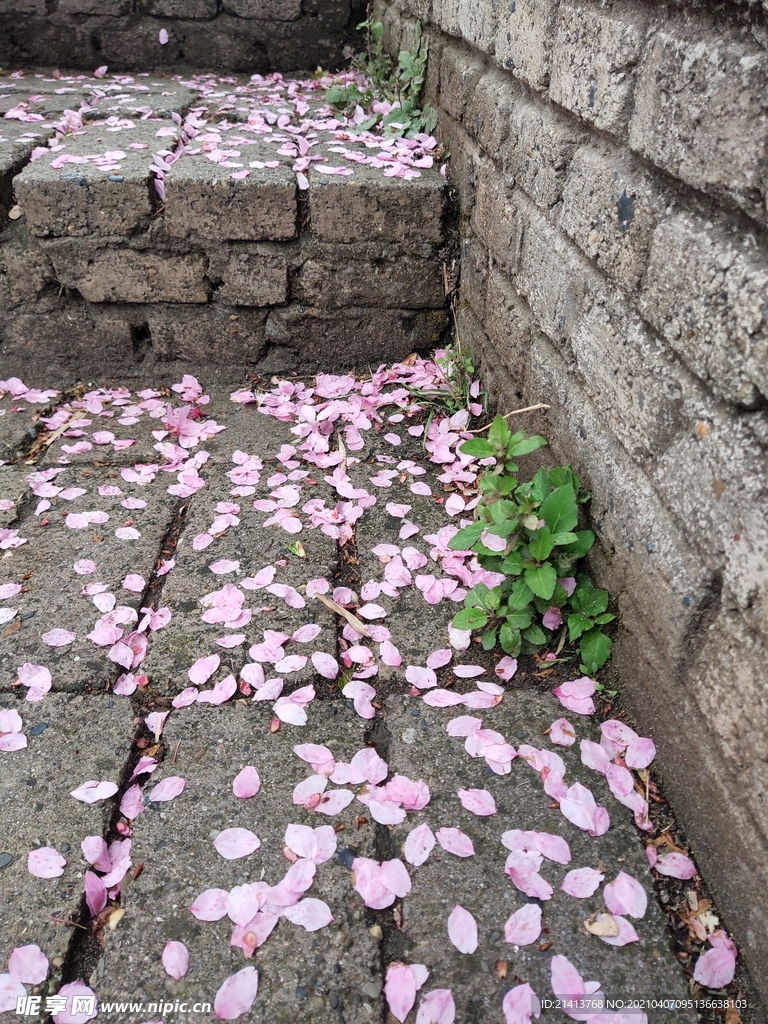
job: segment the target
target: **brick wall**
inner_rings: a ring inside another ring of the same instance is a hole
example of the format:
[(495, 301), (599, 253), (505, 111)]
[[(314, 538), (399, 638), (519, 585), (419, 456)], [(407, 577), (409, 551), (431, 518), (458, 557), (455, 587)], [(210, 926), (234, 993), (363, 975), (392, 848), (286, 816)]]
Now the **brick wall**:
[(376, 0), (391, 52), (410, 45), (417, 17), (431, 38), (428, 98), (441, 109), (441, 135), (451, 143), (451, 183), (460, 203), (461, 279), (457, 326), (481, 356), (487, 380), (503, 411), (535, 402), (552, 403), (547, 417), (526, 424), (549, 435), (555, 458), (573, 461), (592, 491), (591, 516), (599, 538), (594, 569), (617, 599), (622, 624), (612, 666), (623, 678), (636, 722), (656, 738), (664, 785), (764, 997), (768, 997), (768, 657), (768, 207), (768, 32), (764, 27), (765, 4), (663, 5), (630, 0)]
[[(107, 63), (111, 70), (152, 70), (193, 67), (199, 70), (228, 70), (261, 73), (272, 71), (314, 70), (318, 65), (335, 68), (343, 62), (342, 50), (354, 34), (354, 27), (365, 15), (365, 0), (0, 0), (0, 65), (10, 69), (41, 65), (90, 70)], [(161, 46), (158, 34), (165, 28), (169, 41)]]

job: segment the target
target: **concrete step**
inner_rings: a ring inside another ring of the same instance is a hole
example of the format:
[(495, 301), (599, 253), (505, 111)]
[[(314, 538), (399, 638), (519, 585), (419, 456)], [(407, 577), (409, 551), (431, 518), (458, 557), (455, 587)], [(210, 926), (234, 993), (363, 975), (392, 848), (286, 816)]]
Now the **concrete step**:
[[(3, 365), (21, 372), (40, 345), (53, 343), (72, 368), (147, 360), (258, 363), (272, 347), (280, 369), (289, 369), (292, 360), (344, 363), (402, 356), (437, 344), (447, 324), (444, 287), (446, 189), (433, 139), (395, 140), (361, 130), (323, 100), (327, 82), (266, 76), (216, 78), (212, 74), (186, 77), (54, 75), (43, 72), (0, 82), (0, 310), (4, 314), (0, 337)], [(180, 336), (177, 323), (194, 326)]]

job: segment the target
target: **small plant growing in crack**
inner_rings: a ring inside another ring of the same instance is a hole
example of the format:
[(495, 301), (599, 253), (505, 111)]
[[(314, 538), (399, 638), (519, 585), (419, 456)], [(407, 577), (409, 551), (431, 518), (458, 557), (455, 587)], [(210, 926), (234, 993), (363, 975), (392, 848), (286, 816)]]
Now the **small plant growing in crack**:
[(451, 550), (475, 552), (482, 567), (507, 578), (494, 587), (479, 583), (466, 594), (463, 608), (453, 619), (453, 627), (465, 630), (483, 630), (482, 646), (489, 651), (499, 643), (505, 652), (513, 656), (550, 644), (553, 633), (562, 627), (558, 654), (565, 640), (566, 629), (570, 641), (579, 643), (582, 673), (592, 675), (607, 662), (613, 642), (601, 628), (615, 618), (608, 610), (608, 591), (594, 587), (587, 574), (577, 572), (578, 563), (594, 545), (595, 535), (590, 529), (578, 530), (579, 508), (591, 496), (580, 488), (578, 476), (569, 465), (539, 470), (530, 481), (519, 482), (517, 458), (541, 448), (548, 442), (540, 435), (526, 436), (523, 430), (513, 433), (503, 416), (496, 416), (488, 431), (487, 439), (474, 438), (463, 443), (460, 451), (482, 459), (495, 458), (495, 465), (487, 467), (478, 480), (481, 499), (476, 508), (476, 521), (460, 530), (449, 543)]

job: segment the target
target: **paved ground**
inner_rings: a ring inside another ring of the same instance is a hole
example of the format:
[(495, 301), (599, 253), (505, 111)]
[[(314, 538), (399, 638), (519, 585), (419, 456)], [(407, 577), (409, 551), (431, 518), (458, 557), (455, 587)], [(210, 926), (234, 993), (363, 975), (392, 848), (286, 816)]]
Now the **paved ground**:
[[(86, 386), (58, 396), (35, 396), (11, 381), (0, 406), (0, 708), (19, 713), (26, 747), (0, 750), (0, 973), (14, 948), (38, 945), (49, 963), (6, 975), (7, 1009), (18, 994), (71, 996), (56, 1024), (88, 1020), (71, 1005), (72, 994), (97, 995), (107, 1020), (200, 1022), (220, 1017), (274, 1022), (359, 1023), (406, 1018), (412, 976), (391, 964), (425, 965), (410, 1019), (425, 1024), (459, 1022), (529, 1021), (526, 983), (545, 1004), (542, 1020), (565, 1020), (555, 995), (578, 997), (581, 981), (554, 982), (570, 963), (584, 981), (598, 980), (608, 999), (688, 999), (691, 989), (676, 957), (632, 813), (614, 799), (603, 775), (581, 763), (578, 740), (601, 738), (594, 718), (565, 711), (546, 682), (494, 674), (499, 657), (447, 633), (455, 602), (426, 603), (427, 575), (458, 582), (441, 563), (438, 531), (459, 521), (444, 509), (459, 433), (448, 439), (452, 462), (433, 462), (416, 428), (425, 420), (404, 385), (435, 382), (434, 365), (418, 362), (367, 379), (321, 378), (314, 396), (301, 381), (261, 383), (257, 402), (239, 380), (150, 389)], [(597, 838), (571, 823), (543, 788), (539, 769), (558, 771), (564, 761), (566, 786), (581, 782), (607, 810), (611, 828)], [(634, 915), (623, 918), (637, 940), (613, 946), (584, 928), (612, 899), (605, 887), (622, 873), (636, 880)], [(518, 751), (511, 764), (497, 745), (490, 760), (467, 753), (479, 724)], [(593, 868), (603, 877), (592, 896), (575, 897), (560, 889), (566, 873)], [(413, 690), (404, 673), (442, 650), (436, 688)], [(66, 862), (51, 879), (29, 873), (28, 854), (48, 846)], [(570, 852), (541, 860), (536, 836), (504, 835), (512, 830), (563, 837)], [(506, 939), (505, 926), (515, 910), (535, 917), (541, 910), (541, 929)], [(546, 730), (564, 714), (575, 727), (576, 745), (556, 747)], [(322, 591), (368, 622), (366, 637), (315, 595)], [(255, 768), (261, 785), (252, 796), (236, 796), (232, 783), (247, 765)], [(224, 858), (215, 844), (229, 828), (248, 842), (236, 859)], [(466, 857), (435, 844), (423, 863), (412, 847), (429, 830)], [(463, 806), (458, 791), (476, 790), (495, 812), (480, 816)], [(93, 804), (69, 795), (90, 780), (111, 783)], [(693, 1010), (649, 1011), (650, 1021), (695, 1021)], [(183, 791), (167, 800), (154, 787), (166, 778), (184, 780)], [(431, 707), (435, 693), (465, 695), (465, 706)], [(644, 1017), (606, 1011), (598, 1020), (640, 1024)], [(6, 714), (0, 730), (7, 749), (18, 726)], [(456, 931), (457, 904), (477, 922)], [(453, 673), (462, 663), (484, 669), (473, 677)]]

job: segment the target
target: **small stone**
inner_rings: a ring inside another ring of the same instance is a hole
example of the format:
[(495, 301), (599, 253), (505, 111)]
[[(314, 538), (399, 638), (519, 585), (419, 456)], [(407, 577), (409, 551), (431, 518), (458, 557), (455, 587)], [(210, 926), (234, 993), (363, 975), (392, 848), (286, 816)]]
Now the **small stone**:
[(378, 981), (372, 981), (368, 982), (361, 987), (361, 991), (363, 995), (371, 999), (376, 999), (380, 996), (382, 989), (382, 983), (379, 979)]
[(12, 861), (13, 857), (9, 854), (4, 852), (5, 853), (0, 854), (0, 869), (7, 867)]
[(20, 206), (15, 205), (9, 210), (8, 215), (9, 219), (13, 220), (17, 220), (22, 216), (22, 212)]
[(330, 1004), (333, 1009), (337, 1008), (339, 1004), (339, 1000), (337, 995), (333, 995), (330, 1000)]
[(42, 722), (30, 729), (30, 736), (37, 736), (42, 734), (48, 726), (48, 723)]
[(68, 853), (71, 848), (71, 847), (69, 843), (65, 843), (61, 845), (60, 850), (61, 853)]
[(120, 175), (110, 175), (108, 178), (109, 181), (112, 182), (120, 183), (124, 181), (124, 176)]
[(296, 987), (295, 992), (296, 999), (299, 1001), (303, 1001), (306, 997), (306, 992), (304, 988), (300, 985)]
[(500, 941), (502, 937), (502, 932), (495, 930), (490, 933), (489, 941), (491, 945), (494, 945)]

